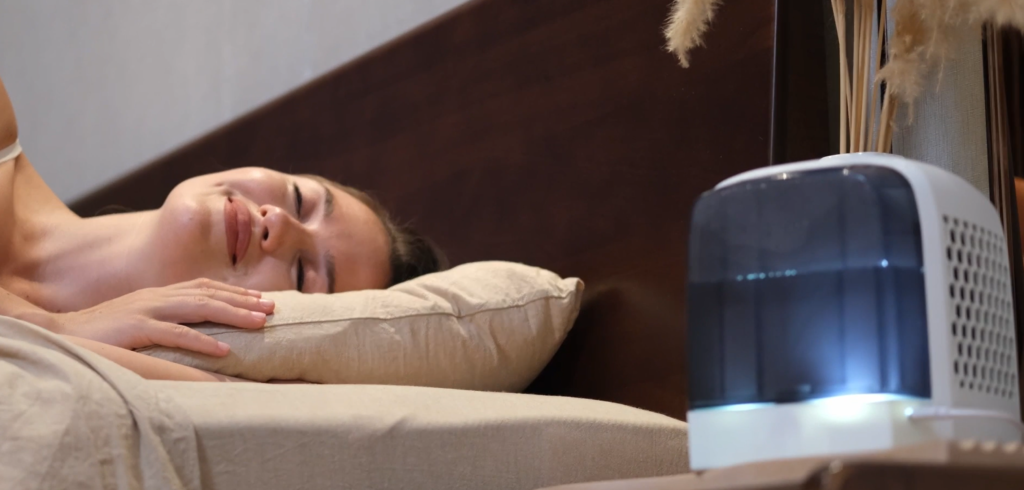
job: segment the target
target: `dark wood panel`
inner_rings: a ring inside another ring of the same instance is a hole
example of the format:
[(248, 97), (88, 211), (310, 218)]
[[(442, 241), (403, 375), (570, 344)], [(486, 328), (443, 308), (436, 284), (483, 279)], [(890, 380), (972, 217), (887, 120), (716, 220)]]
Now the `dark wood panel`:
[[(1011, 276), (1014, 292), (1015, 329), (1018, 373), (1024, 373), (1024, 235), (1024, 226), (1021, 222), (1024, 217), (1024, 179), (1024, 91), (1024, 34), (1010, 27), (1004, 27), (993, 31), (987, 26), (983, 40), (986, 89), (986, 103), (990, 190), (994, 203), (1003, 215), (1009, 249), (1018, 253), (1011, 253)], [(993, 124), (1001, 120), (1002, 138), (997, 138)], [(1019, 393), (1024, 393), (1024, 376), (1018, 376)], [(998, 200), (995, 196), (1005, 196), (1005, 201)], [(998, 113), (992, 113), (995, 107), (999, 108)]]
[(732, 174), (771, 163), (775, 2), (748, 0), (725, 1), (702, 47), (693, 52), (691, 69), (683, 70), (662, 47), (661, 29), (669, 0), (480, 0), (468, 4), (74, 204), (76, 211), (87, 215), (111, 203), (139, 209), (155, 207), (178, 181), (197, 174), (244, 165), (260, 165), (295, 172), (313, 172), (375, 193), (400, 217), (411, 220), (438, 242), (455, 263), (487, 259), (520, 261), (584, 279), (588, 287), (583, 310), (571, 336), (530, 391), (611, 400), (683, 418), (686, 410), (685, 299), (687, 236), (691, 206), (700, 193)]
[(915, 490), (953, 490), (966, 489), (1013, 490), (1024, 488), (1024, 469), (1014, 465), (994, 463), (952, 464), (901, 464), (893, 462), (854, 462), (847, 464), (836, 464), (824, 469), (808, 480), (799, 488), (833, 490), (863, 490), (886, 489)]
[[(838, 72), (838, 64), (830, 66), (828, 58), (838, 56), (838, 41), (834, 39), (835, 26), (830, 9), (826, 11), (826, 0), (776, 0), (777, 9), (775, 37), (774, 96), (772, 138), (772, 164), (779, 164), (819, 158), (838, 152), (838, 140), (834, 148), (830, 143), (830, 136), (838, 134), (838, 114), (830, 121), (830, 91), (838, 92), (838, 87), (829, 83), (829, 72)], [(837, 98), (834, 112), (839, 111)]]

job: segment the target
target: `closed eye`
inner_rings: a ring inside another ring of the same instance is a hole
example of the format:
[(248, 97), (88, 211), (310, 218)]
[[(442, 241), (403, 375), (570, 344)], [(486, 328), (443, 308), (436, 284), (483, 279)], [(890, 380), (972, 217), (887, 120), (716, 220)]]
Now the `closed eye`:
[(301, 191), (298, 186), (297, 183), (293, 183), (293, 186), (295, 198), (295, 202), (296, 218), (299, 219), (302, 214), (302, 207), (303, 197)]
[(305, 277), (303, 262), (300, 258), (297, 264), (296, 283), (296, 287), (297, 291), (301, 293), (303, 289)]

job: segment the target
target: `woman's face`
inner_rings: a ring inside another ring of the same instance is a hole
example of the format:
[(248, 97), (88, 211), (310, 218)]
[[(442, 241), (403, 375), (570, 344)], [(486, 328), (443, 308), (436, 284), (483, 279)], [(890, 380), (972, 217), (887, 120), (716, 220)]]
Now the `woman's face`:
[(386, 287), (390, 277), (389, 239), (382, 223), (372, 210), (348, 193), (314, 179), (286, 174), (263, 168), (243, 168), (191, 178), (174, 188), (159, 211), (156, 236), (149, 243), (160, 263), (160, 281), (169, 284), (204, 277), (260, 291), (297, 290), (308, 293), (326, 293)]

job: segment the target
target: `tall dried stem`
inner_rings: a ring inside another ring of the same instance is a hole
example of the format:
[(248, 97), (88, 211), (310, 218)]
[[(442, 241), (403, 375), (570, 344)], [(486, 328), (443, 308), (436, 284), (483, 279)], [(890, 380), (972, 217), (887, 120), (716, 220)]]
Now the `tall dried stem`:
[[(879, 121), (879, 125), (876, 129), (876, 109), (880, 120), (883, 115), (875, 98), (877, 85), (879, 99), (882, 95), (880, 83), (876, 81), (871, 84), (871, 96), (870, 94), (871, 108), (870, 127), (868, 131), (871, 139), (868, 145), (868, 149), (877, 148), (880, 134), (882, 121)], [(876, 75), (881, 68), (882, 54), (885, 43), (886, 35), (886, 23), (887, 1), (882, 0), (878, 14), (878, 25), (876, 41), (874, 72)]]
[(847, 153), (849, 117), (850, 96), (848, 68), (846, 52), (846, 4), (845, 0), (832, 0), (833, 11), (837, 32), (839, 47), (840, 85), (840, 144), (839, 153)]
[(860, 132), (858, 139), (858, 151), (868, 151), (867, 139), (868, 135), (867, 130), (870, 120), (873, 116), (874, 111), (870, 88), (872, 84), (870, 80), (871, 74), (871, 41), (873, 29), (875, 0), (860, 0), (859, 4), (862, 9), (862, 27), (860, 43), (861, 47), (861, 72), (858, 77), (862, 103), (860, 108), (861, 116), (859, 124)]

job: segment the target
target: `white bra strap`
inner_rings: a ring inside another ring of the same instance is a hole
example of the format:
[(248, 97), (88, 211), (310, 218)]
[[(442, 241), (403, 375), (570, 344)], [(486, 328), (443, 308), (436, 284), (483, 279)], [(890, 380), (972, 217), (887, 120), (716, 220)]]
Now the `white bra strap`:
[(3, 163), (12, 160), (22, 153), (22, 149), (17, 139), (13, 144), (7, 147), (0, 150), (0, 163)]

